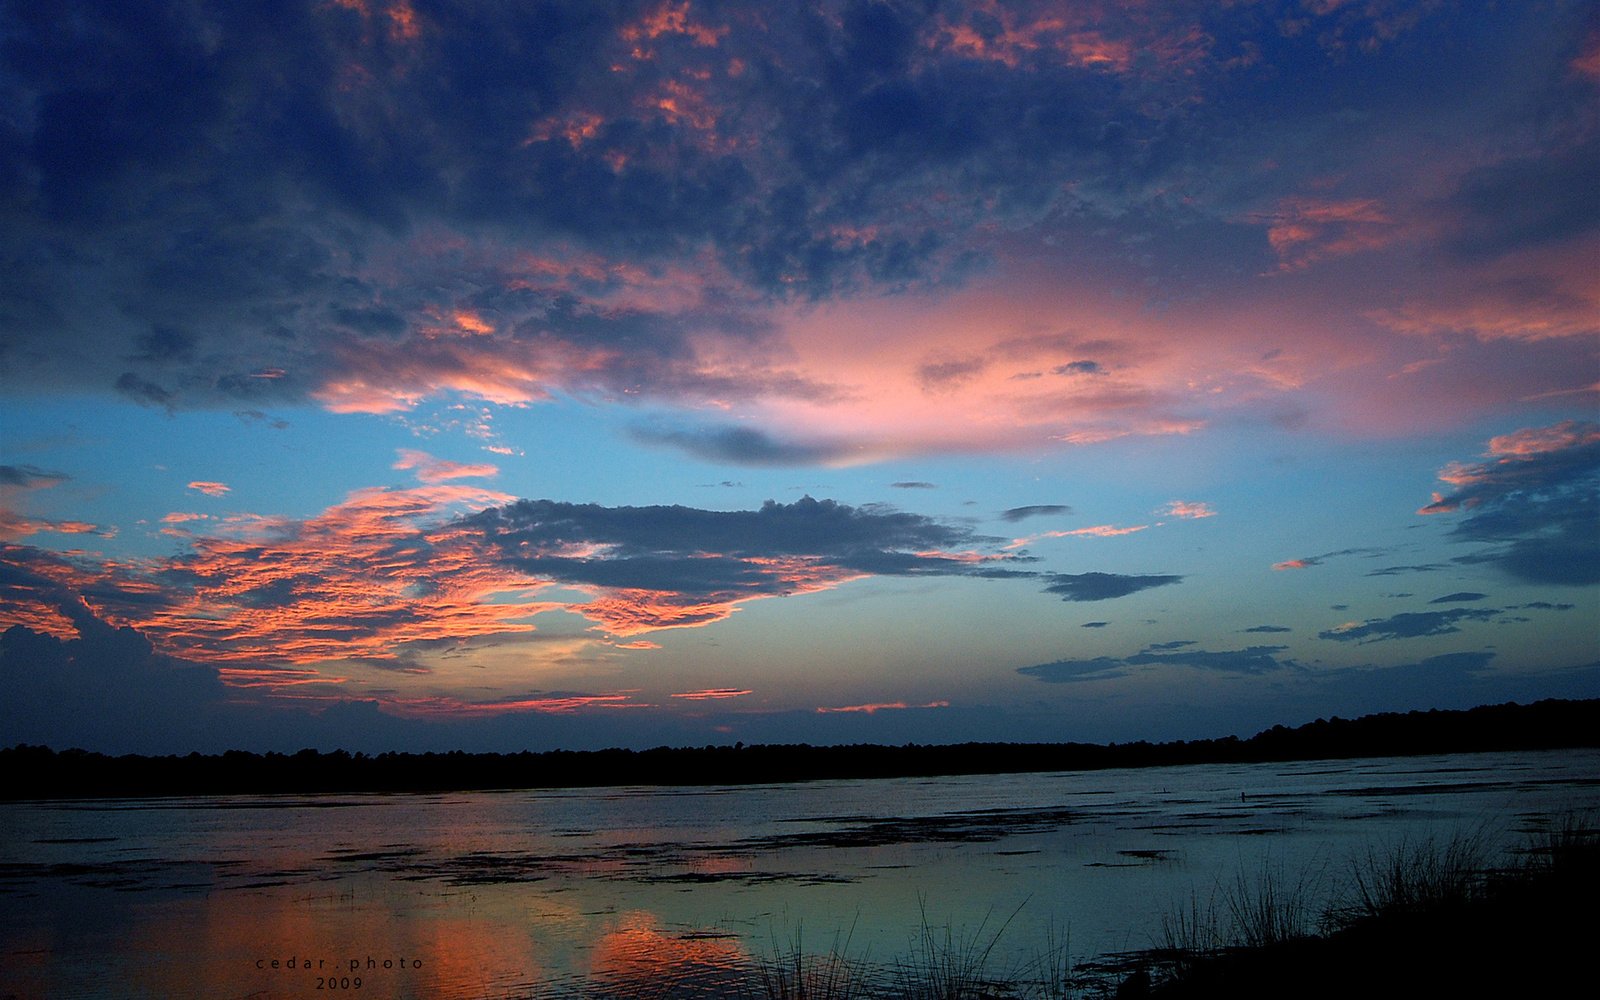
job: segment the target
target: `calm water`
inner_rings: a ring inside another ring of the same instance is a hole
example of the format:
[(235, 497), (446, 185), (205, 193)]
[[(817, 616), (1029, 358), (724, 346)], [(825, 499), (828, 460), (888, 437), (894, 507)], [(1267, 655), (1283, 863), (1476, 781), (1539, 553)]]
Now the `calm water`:
[(776, 943), (822, 951), (847, 932), (852, 955), (886, 964), (901, 959), (925, 925), (942, 941), (987, 940), (1004, 924), (993, 964), (1019, 968), (1065, 930), (1073, 959), (1150, 947), (1174, 907), (1267, 868), (1328, 888), (1354, 859), (1406, 839), (1485, 830), (1497, 846), (1517, 844), (1542, 817), (1600, 808), (1600, 751), (1545, 752), (714, 788), (658, 788), (450, 794), (235, 797), (0, 805), (0, 997), (325, 997), (329, 988), (359, 996), (472, 998), (719, 995)]

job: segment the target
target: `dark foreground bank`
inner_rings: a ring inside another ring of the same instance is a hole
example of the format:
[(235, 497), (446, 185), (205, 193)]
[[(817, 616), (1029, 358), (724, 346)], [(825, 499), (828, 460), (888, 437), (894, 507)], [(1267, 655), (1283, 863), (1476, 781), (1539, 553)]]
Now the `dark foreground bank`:
[(1148, 989), (1140, 973), (1123, 981), (1116, 997), (1146, 996), (1166, 1000), (1249, 1000), (1290, 997), (1318, 1000), (1325, 998), (1537, 998), (1594, 995), (1593, 947), (1600, 934), (1600, 843), (1593, 828), (1579, 825), (1548, 833), (1542, 841), (1496, 869), (1476, 870), (1448, 859), (1448, 851), (1400, 850), (1360, 871), (1344, 906), (1323, 916), (1324, 933), (1314, 936), (1283, 935), (1281, 939), (1199, 956), (1179, 957), (1176, 974)]
[(214, 755), (112, 757), (75, 749), (58, 752), (26, 744), (0, 751), (0, 800), (140, 796), (338, 792), (392, 792), (608, 786), (778, 783), (810, 780), (1042, 772), (1111, 768), (1568, 748), (1600, 746), (1600, 699), (1483, 706), (1468, 710), (1376, 714), (1352, 720), (1320, 720), (1295, 728), (1276, 726), (1245, 740), (1232, 736), (1212, 740), (1100, 745), (1075, 743), (1029, 744), (979, 743), (939, 746), (838, 746), (780, 745), (498, 754), (321, 753), (308, 749), (292, 755), (235, 751)]

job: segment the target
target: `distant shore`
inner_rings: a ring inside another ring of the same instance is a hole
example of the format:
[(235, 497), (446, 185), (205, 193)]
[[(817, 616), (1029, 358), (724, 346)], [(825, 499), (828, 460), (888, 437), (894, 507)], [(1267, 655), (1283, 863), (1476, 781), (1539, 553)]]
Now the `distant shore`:
[(0, 800), (348, 792), (409, 792), (647, 785), (762, 784), (834, 779), (918, 777), (1087, 770), (1113, 768), (1600, 747), (1600, 698), (1482, 706), (1467, 710), (1375, 714), (1347, 721), (1336, 717), (1295, 727), (1276, 726), (1250, 737), (1155, 743), (972, 743), (953, 745), (770, 745), (470, 754), (465, 752), (356, 754), (307, 750), (292, 754), (231, 751), (216, 755), (114, 757), (82, 750), (22, 745), (0, 750)]

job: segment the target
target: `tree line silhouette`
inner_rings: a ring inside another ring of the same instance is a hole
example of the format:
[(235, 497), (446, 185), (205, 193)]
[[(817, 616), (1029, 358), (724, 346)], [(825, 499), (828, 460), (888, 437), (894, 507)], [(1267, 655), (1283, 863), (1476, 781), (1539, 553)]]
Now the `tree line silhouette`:
[(1463, 710), (1374, 714), (1355, 719), (1325, 718), (1294, 728), (1279, 725), (1250, 737), (1152, 743), (970, 743), (954, 745), (751, 745), (506, 753), (355, 753), (306, 749), (293, 754), (231, 750), (217, 755), (110, 756), (74, 748), (60, 752), (24, 744), (0, 750), (0, 800), (333, 792), (406, 792), (646, 785), (760, 784), (829, 779), (914, 777), (1058, 771), (1212, 763), (1236, 763), (1600, 746), (1600, 700), (1550, 700), (1525, 705), (1510, 703)]

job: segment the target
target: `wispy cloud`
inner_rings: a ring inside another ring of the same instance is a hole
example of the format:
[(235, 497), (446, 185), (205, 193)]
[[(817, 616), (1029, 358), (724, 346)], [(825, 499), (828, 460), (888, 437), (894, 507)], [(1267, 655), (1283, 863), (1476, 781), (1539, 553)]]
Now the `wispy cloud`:
[(231, 491), (231, 487), (221, 482), (209, 481), (194, 481), (187, 484), (187, 488), (196, 490), (210, 497), (220, 497)]

